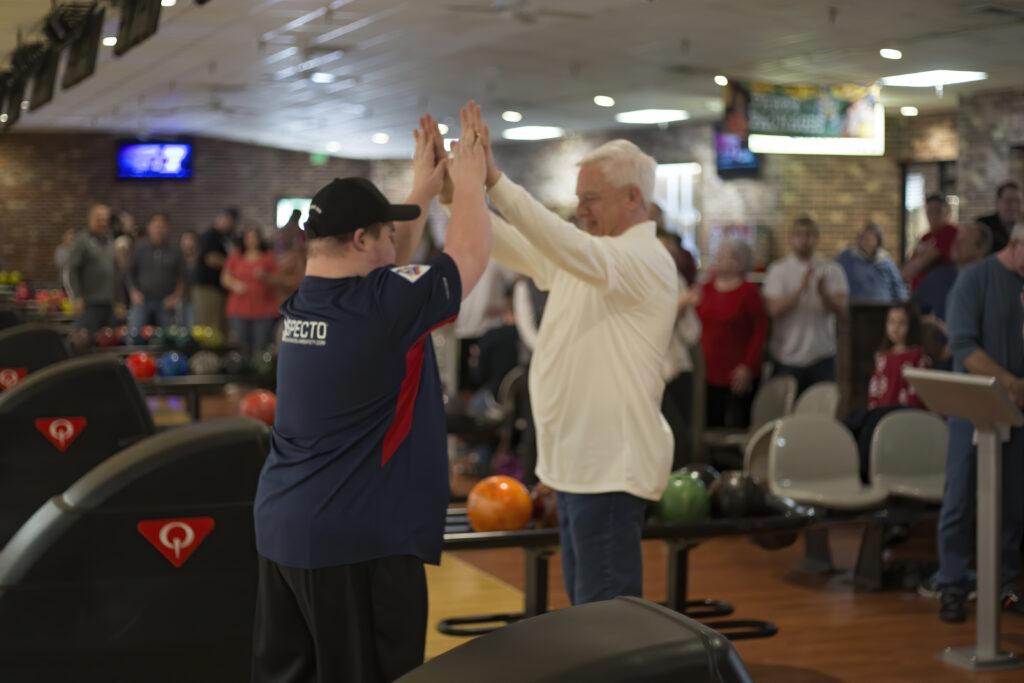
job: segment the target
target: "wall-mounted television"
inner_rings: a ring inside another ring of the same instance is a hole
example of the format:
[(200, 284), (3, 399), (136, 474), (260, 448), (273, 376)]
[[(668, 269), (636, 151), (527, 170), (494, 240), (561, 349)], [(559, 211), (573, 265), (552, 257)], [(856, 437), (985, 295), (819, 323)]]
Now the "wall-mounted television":
[(34, 111), (50, 101), (53, 97), (56, 78), (61, 52), (59, 48), (51, 46), (46, 52), (32, 77), (32, 86), (30, 100), (30, 111)]
[(120, 56), (154, 34), (157, 30), (159, 22), (161, 7), (161, 0), (122, 0), (117, 42), (114, 48), (114, 55)]
[(745, 136), (723, 132), (719, 130), (715, 132), (716, 165), (719, 176), (724, 179), (759, 176), (761, 165), (759, 156), (750, 150)]
[(183, 142), (125, 142), (119, 144), (117, 155), (117, 177), (123, 179), (188, 179), (192, 177), (192, 144)]

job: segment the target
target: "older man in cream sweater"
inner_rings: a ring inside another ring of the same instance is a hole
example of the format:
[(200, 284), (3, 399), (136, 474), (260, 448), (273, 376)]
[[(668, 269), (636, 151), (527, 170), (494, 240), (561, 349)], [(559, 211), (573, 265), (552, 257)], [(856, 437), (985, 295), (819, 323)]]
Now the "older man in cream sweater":
[(534, 279), (539, 288), (550, 292), (529, 372), (529, 387), (537, 434), (539, 480), (557, 491), (564, 581), (571, 602), (577, 604), (642, 593), (641, 533), (647, 504), (661, 497), (672, 463), (673, 437), (660, 409), (665, 384), (661, 372), (675, 322), (679, 283), (672, 257), (655, 237), (655, 224), (647, 218), (654, 185), (656, 161), (627, 140), (614, 140), (594, 150), (579, 162), (577, 213), (584, 231), (559, 217), (502, 174), (491, 155), (488, 130), (481, 123), (488, 164), (486, 182), (489, 197), (505, 220), (492, 215), (493, 259)]

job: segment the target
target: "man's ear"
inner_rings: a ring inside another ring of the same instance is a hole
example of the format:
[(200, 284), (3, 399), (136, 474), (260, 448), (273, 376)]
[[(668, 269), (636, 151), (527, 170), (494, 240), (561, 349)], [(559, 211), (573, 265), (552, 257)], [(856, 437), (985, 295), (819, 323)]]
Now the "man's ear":
[(352, 242), (353, 248), (359, 251), (363, 251), (365, 248), (365, 240), (366, 228), (359, 228), (353, 233)]
[(628, 193), (627, 195), (632, 208), (645, 208), (645, 203), (642, 191), (635, 185), (630, 185), (628, 188)]

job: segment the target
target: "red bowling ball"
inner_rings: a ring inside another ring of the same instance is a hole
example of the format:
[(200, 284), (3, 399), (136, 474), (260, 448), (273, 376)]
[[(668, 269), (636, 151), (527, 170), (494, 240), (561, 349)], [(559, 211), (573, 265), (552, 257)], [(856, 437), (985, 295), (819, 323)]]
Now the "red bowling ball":
[(127, 366), (137, 380), (151, 379), (156, 373), (156, 362), (154, 358), (151, 354), (140, 352), (135, 352), (130, 355), (125, 362)]
[(252, 417), (268, 425), (273, 425), (276, 406), (276, 397), (273, 392), (266, 390), (256, 390), (249, 393), (242, 399), (239, 410), (241, 415)]

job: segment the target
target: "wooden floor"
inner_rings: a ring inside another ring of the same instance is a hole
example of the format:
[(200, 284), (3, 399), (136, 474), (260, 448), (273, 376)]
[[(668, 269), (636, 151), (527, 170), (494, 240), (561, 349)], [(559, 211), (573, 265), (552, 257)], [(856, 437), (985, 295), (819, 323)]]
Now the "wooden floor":
[[(978, 674), (967, 672), (937, 660), (935, 655), (947, 646), (962, 647), (974, 644), (975, 623), (972, 611), (966, 624), (950, 625), (937, 619), (938, 602), (920, 597), (910, 590), (870, 594), (855, 592), (843, 575), (813, 576), (794, 571), (802, 555), (802, 542), (781, 551), (764, 551), (741, 537), (705, 542), (690, 553), (690, 598), (718, 598), (736, 605), (735, 619), (769, 619), (781, 628), (775, 638), (735, 642), (735, 647), (758, 683), (815, 683), (966, 682), (995, 683), (1024, 682), (1024, 670)], [(447, 553), (440, 567), (427, 570), (431, 596), (428, 656), (435, 656), (465, 641), (435, 632), (434, 623), (448, 616), (519, 610), (523, 585), (523, 557), (518, 549)], [(644, 597), (657, 602), (665, 598), (666, 556), (662, 542), (652, 541), (644, 543)], [(837, 566), (849, 568), (853, 564), (859, 542), (857, 528), (837, 528), (832, 530), (832, 546)], [(911, 559), (934, 559), (934, 528), (920, 528), (909, 543), (894, 549), (896, 556)], [(203, 399), (203, 418), (235, 414), (244, 389), (231, 387), (225, 396)], [(1003, 647), (1024, 656), (1024, 617), (1002, 616)], [(550, 606), (557, 609), (569, 604), (561, 582), (559, 559), (555, 554), (550, 565)], [(165, 416), (172, 419), (168, 406), (160, 405)]]

